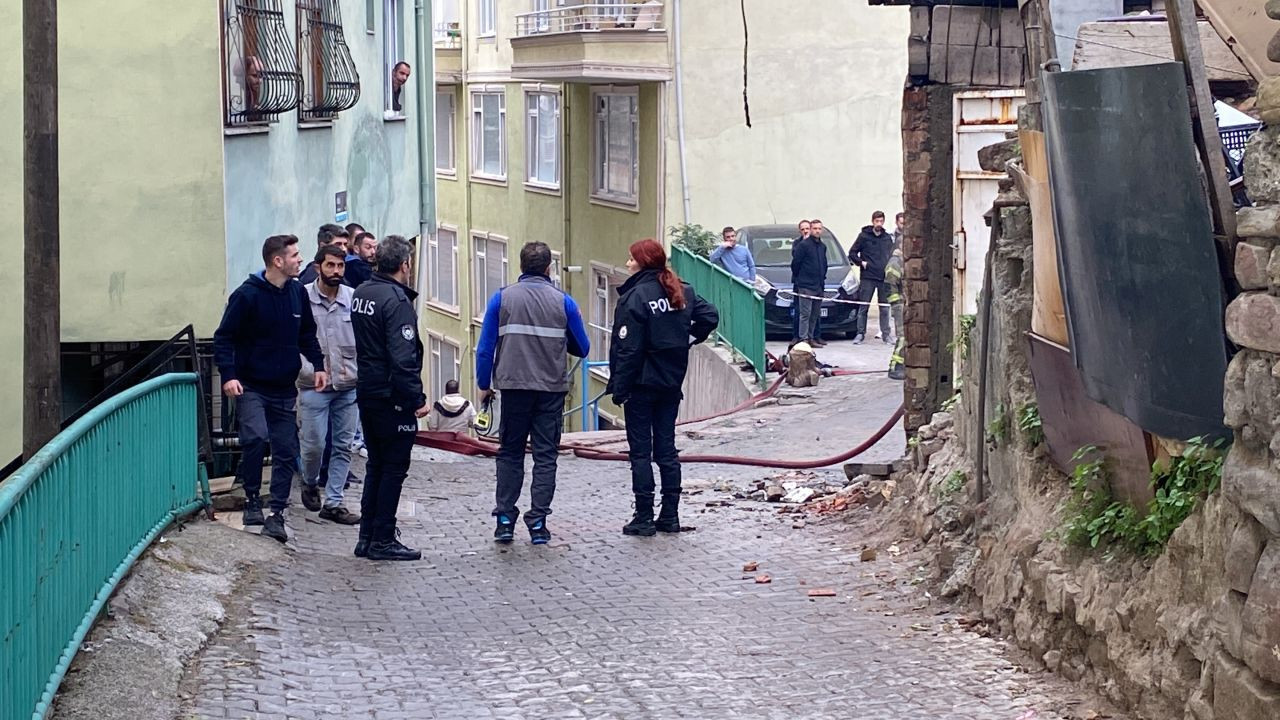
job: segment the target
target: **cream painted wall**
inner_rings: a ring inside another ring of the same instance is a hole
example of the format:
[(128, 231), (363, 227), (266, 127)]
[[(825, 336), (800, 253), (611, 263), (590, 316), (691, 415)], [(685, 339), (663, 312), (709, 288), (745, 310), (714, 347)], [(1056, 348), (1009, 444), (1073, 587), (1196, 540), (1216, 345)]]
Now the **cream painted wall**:
[[(746, 0), (749, 28), (749, 94), (752, 128), (745, 127), (742, 105), (742, 30), (738, 0), (682, 0), (683, 71), (688, 169), (694, 222), (713, 228), (821, 217), (848, 246), (876, 208), (891, 215), (900, 210), (902, 185), (900, 117), (902, 89), (906, 74), (906, 40), (910, 21), (905, 7), (872, 7), (847, 0), (806, 0), (802, 2)], [(667, 103), (666, 226), (683, 222), (683, 213), (674, 87)]]
[[(21, 3), (16, 0), (0, 1), (0, 96), (9, 100), (0, 104), (0, 217), (5, 217), (12, 227), (21, 227), (23, 220), (23, 135)], [(4, 464), (21, 452), (22, 421), (23, 255), (22, 243), (15, 241), (0, 244), (0, 287), (4, 288), (4, 302), (0, 302), (0, 434), (0, 464)]]

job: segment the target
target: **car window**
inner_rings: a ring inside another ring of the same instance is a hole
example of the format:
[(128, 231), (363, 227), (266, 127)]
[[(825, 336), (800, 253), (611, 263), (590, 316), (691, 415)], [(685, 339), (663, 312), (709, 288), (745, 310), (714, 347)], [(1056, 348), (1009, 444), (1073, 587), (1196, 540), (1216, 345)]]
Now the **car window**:
[[(749, 237), (749, 244), (752, 255), (757, 266), (766, 265), (782, 265), (789, 266), (791, 261), (791, 252), (795, 237)], [(834, 265), (842, 264), (844, 260), (844, 253), (836, 240), (829, 236), (824, 235), (823, 240), (827, 250), (828, 263)]]

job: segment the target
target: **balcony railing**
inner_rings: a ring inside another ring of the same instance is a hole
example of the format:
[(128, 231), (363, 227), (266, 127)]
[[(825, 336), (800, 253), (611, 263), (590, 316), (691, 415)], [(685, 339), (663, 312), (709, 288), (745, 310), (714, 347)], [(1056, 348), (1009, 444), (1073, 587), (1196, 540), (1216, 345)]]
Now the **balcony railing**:
[(461, 49), (462, 43), (460, 24), (456, 22), (451, 22), (445, 23), (436, 23), (433, 29), (434, 48), (445, 50)]
[(663, 31), (663, 4), (654, 0), (647, 2), (623, 3), (593, 3), (559, 7), (517, 15), (517, 37), (523, 37), (559, 33), (592, 32), (605, 32), (613, 30)]

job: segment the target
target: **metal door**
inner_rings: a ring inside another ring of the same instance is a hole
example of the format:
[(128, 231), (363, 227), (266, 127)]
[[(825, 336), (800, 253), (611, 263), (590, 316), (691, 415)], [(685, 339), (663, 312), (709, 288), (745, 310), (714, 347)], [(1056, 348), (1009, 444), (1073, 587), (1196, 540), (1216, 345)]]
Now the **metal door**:
[(962, 90), (954, 95), (953, 117), (955, 122), (953, 144), (954, 192), (954, 233), (953, 250), (955, 315), (976, 314), (978, 296), (982, 286), (985, 257), (989, 240), (989, 231), (982, 217), (991, 207), (998, 193), (998, 182), (1007, 176), (1002, 172), (986, 172), (978, 164), (978, 149), (1006, 140), (1006, 133), (1017, 131), (1017, 113), (1024, 101), (1024, 92), (1019, 89)]

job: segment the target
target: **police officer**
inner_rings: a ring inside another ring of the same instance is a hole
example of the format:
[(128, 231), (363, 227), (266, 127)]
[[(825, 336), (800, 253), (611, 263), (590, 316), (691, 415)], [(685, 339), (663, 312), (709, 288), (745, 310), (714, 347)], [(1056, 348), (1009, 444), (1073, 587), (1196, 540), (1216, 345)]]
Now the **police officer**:
[(397, 539), (396, 513), (417, 428), (417, 419), (426, 415), (429, 409), (421, 381), (423, 346), (419, 338), (415, 301), (418, 294), (406, 285), (412, 273), (413, 245), (402, 236), (390, 235), (377, 247), (374, 275), (354, 292), (352, 320), (357, 352), (357, 399), (368, 455), (361, 507), (362, 517), (355, 555), (373, 560), (419, 560), (422, 552), (402, 545)]
[[(705, 340), (718, 325), (718, 313), (715, 307), (700, 297), (669, 268), (663, 246), (651, 238), (632, 243), (626, 268), (634, 274), (622, 285), (614, 322), (610, 352), (610, 378), (607, 391), (624, 410), (636, 514), (622, 530), (626, 535), (651, 536), (658, 531), (679, 532), (678, 506), (681, 490), (681, 470), (675, 440), (675, 424), (682, 398), (681, 389), (687, 370), (690, 347)], [(653, 513), (655, 485), (652, 464), (656, 459), (661, 475), (661, 510), (656, 522)]]

